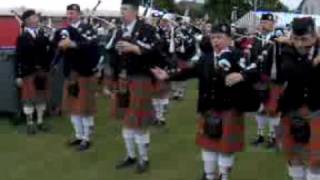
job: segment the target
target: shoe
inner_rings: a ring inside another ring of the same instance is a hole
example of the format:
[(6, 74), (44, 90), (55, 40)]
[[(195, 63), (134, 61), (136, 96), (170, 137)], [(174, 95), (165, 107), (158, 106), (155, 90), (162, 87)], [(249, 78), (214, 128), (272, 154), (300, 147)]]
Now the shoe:
[(87, 150), (90, 149), (91, 145), (92, 144), (88, 141), (85, 140), (81, 141), (81, 142), (77, 149), (78, 151), (82, 152)]
[(40, 131), (44, 132), (48, 132), (49, 131), (49, 127), (43, 124), (37, 124), (37, 129)]
[(265, 141), (264, 137), (262, 136), (258, 136), (252, 143), (251, 141), (251, 145), (256, 146), (258, 146), (264, 143)]
[(166, 122), (164, 121), (160, 121), (159, 120), (158, 125), (162, 127), (166, 126)]
[(206, 175), (207, 174), (203, 173), (201, 180), (208, 180), (206, 177)]
[(147, 171), (148, 171), (150, 164), (149, 166), (149, 161), (143, 161), (141, 162), (140, 162), (137, 164), (136, 173), (141, 174), (146, 172)]
[(67, 142), (67, 145), (70, 146), (77, 146), (81, 144), (82, 140), (80, 139), (73, 139), (75, 140), (71, 140)]
[(116, 169), (122, 169), (131, 167), (136, 164), (137, 160), (136, 158), (132, 158), (128, 157), (123, 161), (122, 161), (118, 164), (116, 165)]
[(179, 100), (179, 96), (178, 95), (174, 95), (172, 98), (172, 100), (178, 101)]
[[(202, 180), (210, 180), (208, 179), (207, 178), (205, 173), (204, 172), (203, 175), (201, 179)], [(218, 177), (213, 179), (214, 180), (221, 180), (221, 176)]]
[(272, 149), (276, 148), (277, 143), (276, 145), (276, 139), (274, 138), (269, 138), (267, 142), (266, 143), (266, 148), (268, 149)]
[(35, 135), (36, 133), (36, 126), (32, 124), (31, 125), (27, 125), (27, 134), (30, 135)]

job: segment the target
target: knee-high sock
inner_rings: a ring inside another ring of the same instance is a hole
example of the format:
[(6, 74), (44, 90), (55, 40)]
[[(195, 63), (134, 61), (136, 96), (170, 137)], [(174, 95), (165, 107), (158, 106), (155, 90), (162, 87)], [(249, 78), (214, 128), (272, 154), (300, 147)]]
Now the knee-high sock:
[(307, 178), (305, 179), (310, 180), (319, 180), (320, 178), (320, 168), (315, 172), (314, 172), (309, 169), (307, 171)]
[(163, 105), (168, 105), (169, 103), (169, 98), (165, 97), (167, 98), (163, 98), (162, 97), (161, 102)]
[(37, 124), (42, 124), (43, 122), (43, 118), (46, 108), (46, 104), (44, 103), (39, 103), (41, 104), (36, 104), (35, 109), (36, 107), (37, 117)]
[(82, 117), (77, 115), (71, 115), (71, 122), (73, 126), (75, 132), (75, 136), (76, 138), (81, 140), (83, 138), (84, 134), (84, 129), (82, 121)]
[(266, 116), (262, 115), (258, 115), (260, 114), (256, 115), (257, 129), (257, 135), (260, 136), (264, 136), (264, 132), (266, 124)]
[(299, 166), (295, 165), (289, 165), (288, 168), (288, 172), (289, 176), (293, 179), (291, 180), (306, 180), (306, 170), (304, 166), (302, 165)]
[(135, 130), (131, 129), (124, 128), (123, 130), (122, 128), (122, 134), (124, 141), (127, 152), (127, 156), (130, 158), (136, 158), (135, 145), (134, 139), (135, 137)]
[(161, 121), (165, 121), (165, 116), (164, 118), (165, 114), (164, 116), (165, 110), (165, 108), (166, 104), (165, 99), (159, 99), (159, 118), (160, 116), (159, 120)]
[(179, 82), (178, 85), (178, 89), (180, 97), (181, 96), (183, 96), (185, 88), (184, 86), (184, 82)]
[(149, 159), (148, 154), (150, 142), (150, 133), (147, 131), (148, 132), (137, 130), (135, 132), (135, 141), (138, 147), (139, 157), (140, 155), (140, 161), (148, 161)]
[(280, 117), (268, 117), (267, 119), (269, 126), (269, 137), (272, 138), (276, 138), (276, 129), (280, 122)]
[(218, 160), (219, 168), (219, 172), (221, 176), (221, 180), (228, 180), (229, 178), (230, 173), (234, 163), (234, 154), (229, 154), (219, 153)]
[(87, 117), (82, 117), (83, 131), (83, 135), (82, 139), (86, 141), (90, 141), (91, 139), (91, 137), (94, 131), (94, 117), (92, 116), (85, 116)]
[(27, 125), (32, 125), (33, 123), (33, 119), (34, 107), (31, 105), (24, 105), (23, 107), (23, 111), (26, 116), (27, 120)]
[(155, 117), (158, 119), (160, 119), (160, 100), (156, 98), (155, 97), (152, 101), (155, 112)]
[(207, 179), (209, 180), (213, 180), (217, 178), (216, 175), (216, 171), (218, 159), (218, 153), (216, 152), (209, 151), (202, 149), (202, 158), (204, 165), (204, 171)]
[(178, 86), (179, 82), (172, 82), (172, 86), (173, 96), (178, 96), (179, 94), (179, 84)]

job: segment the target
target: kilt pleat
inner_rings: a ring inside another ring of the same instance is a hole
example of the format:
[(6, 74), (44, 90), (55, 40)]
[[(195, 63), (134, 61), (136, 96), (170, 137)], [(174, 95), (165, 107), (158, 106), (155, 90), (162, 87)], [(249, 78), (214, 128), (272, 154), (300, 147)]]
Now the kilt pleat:
[(154, 88), (154, 98), (167, 98), (169, 96), (170, 90), (170, 84), (169, 82), (161, 81), (157, 81), (154, 86), (155, 90)]
[(154, 89), (152, 81), (149, 77), (138, 76), (136, 77), (131, 77), (129, 81), (129, 89), (130, 95), (129, 106), (124, 117), (124, 124), (126, 127), (133, 128), (137, 128), (139, 129), (148, 127), (153, 121), (154, 119), (154, 110), (152, 104), (152, 98), (154, 93)]
[(244, 146), (244, 122), (242, 114), (232, 110), (229, 111), (215, 112), (210, 112), (214, 114), (212, 115), (219, 116), (223, 121), (223, 134), (221, 138), (219, 139), (213, 139), (208, 137), (204, 132), (204, 126), (205, 120), (203, 115), (200, 115), (198, 122), (198, 131), (196, 137), (196, 144), (200, 146), (201, 148), (213, 151), (225, 153), (230, 153), (239, 152), (243, 150)]
[[(311, 132), (309, 143), (305, 144), (302, 144), (295, 141), (293, 136), (290, 131), (290, 129), (292, 121), (291, 117), (287, 115), (284, 115), (281, 120), (280, 132), (280, 136), (279, 138), (282, 145), (283, 149), (286, 154), (288, 159), (290, 160), (297, 159), (302, 159), (308, 162), (308, 164), (312, 167), (319, 167), (320, 165), (320, 130), (319, 132), (320, 126), (320, 116), (316, 117), (312, 117), (311, 119), (308, 119), (310, 124)], [(301, 116), (304, 117), (308, 117), (310, 114), (308, 108), (304, 107), (298, 111)]]
[(264, 103), (265, 110), (266, 114), (272, 117), (278, 115), (278, 102), (280, 97), (283, 92), (283, 88), (278, 85), (269, 85), (271, 86), (268, 93), (269, 94), (267, 99)]
[[(50, 86), (50, 82), (48, 73), (40, 72), (38, 72), (31, 75), (24, 77), (21, 89), (21, 99), (23, 103), (32, 103), (43, 102), (47, 102), (50, 96), (50, 90), (49, 92)], [(35, 79), (37, 76), (41, 76), (44, 80), (44, 89), (39, 90), (38, 88), (37, 90), (35, 83)]]
[(68, 89), (69, 86), (71, 82), (66, 80), (64, 88), (64, 98), (63, 107), (65, 112), (68, 113), (77, 115), (90, 116), (94, 115), (96, 111), (96, 96), (95, 96), (97, 85), (97, 81), (92, 77), (84, 77), (78, 76), (74, 79), (79, 85), (79, 93), (78, 97), (75, 97), (69, 94)]

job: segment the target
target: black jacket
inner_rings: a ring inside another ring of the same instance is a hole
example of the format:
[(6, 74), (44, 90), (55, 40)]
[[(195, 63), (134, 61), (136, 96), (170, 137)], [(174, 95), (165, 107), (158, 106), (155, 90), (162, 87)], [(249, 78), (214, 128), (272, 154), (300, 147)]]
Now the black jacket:
[[(142, 20), (137, 20), (132, 33), (131, 37), (122, 37), (123, 33), (121, 29), (118, 30), (114, 43), (113, 48), (111, 48), (110, 53), (112, 55), (111, 62), (111, 66), (113, 69), (114, 74), (114, 78), (118, 78), (119, 74), (124, 68), (129, 76), (136, 75), (150, 76), (151, 78), (150, 68), (158, 65), (162, 59), (158, 58), (160, 54), (158, 46), (158, 39), (156, 36), (156, 32), (155, 28), (150, 25), (146, 24)], [(120, 55), (115, 48), (116, 44), (122, 40), (127, 41), (134, 44), (139, 46), (142, 51), (140, 55), (133, 54), (129, 53)]]
[[(198, 112), (203, 113), (207, 111), (212, 109), (219, 110), (225, 110), (236, 109), (240, 111), (255, 111), (258, 107), (258, 100), (255, 92), (252, 87), (252, 83), (256, 80), (256, 69), (253, 65), (253, 69), (248, 67), (253, 63), (246, 63), (246, 67), (240, 67), (240, 61), (244, 59), (240, 55), (240, 54), (234, 51), (224, 53), (218, 58), (218, 62), (227, 60), (231, 64), (231, 68), (227, 71), (220, 68), (216, 68), (214, 61), (214, 55), (212, 52), (208, 53), (202, 55), (198, 63), (193, 67), (182, 71), (176, 74), (171, 75), (169, 80), (183, 80), (191, 78), (198, 78), (199, 82)], [(231, 87), (227, 87), (225, 84), (225, 76), (233, 72), (241, 72), (243, 75), (245, 80)]]
[(17, 77), (24, 77), (29, 75), (39, 70), (45, 71), (49, 71), (50, 66), (53, 56), (53, 52), (52, 45), (49, 40), (48, 36), (43, 32), (45, 31), (40, 30), (35, 38), (26, 30), (17, 38), (16, 49), (16, 73)]
[(284, 75), (285, 84), (285, 88), (284, 93), (280, 99), (280, 111), (284, 112), (294, 111), (300, 108), (304, 105), (306, 105), (312, 110), (320, 110), (320, 67), (319, 65), (315, 67), (312, 65), (312, 61), (319, 53), (319, 46), (315, 47), (315, 51), (311, 60), (307, 55), (303, 56), (299, 55), (294, 47), (290, 46), (284, 46), (281, 58), (282, 61), (281, 66), (281, 70)]
[(94, 29), (90, 25), (86, 24), (80, 24), (78, 28), (75, 28), (71, 26), (61, 29), (56, 32), (54, 41), (55, 41), (56, 46), (62, 38), (63, 34), (62, 32), (64, 31), (68, 32), (70, 39), (76, 43), (77, 47), (68, 49), (64, 52), (60, 52), (64, 60), (64, 73), (67, 78), (71, 71), (75, 71), (80, 75), (85, 77), (92, 76), (97, 70), (97, 66), (100, 58), (100, 54), (98, 42), (97, 35)]

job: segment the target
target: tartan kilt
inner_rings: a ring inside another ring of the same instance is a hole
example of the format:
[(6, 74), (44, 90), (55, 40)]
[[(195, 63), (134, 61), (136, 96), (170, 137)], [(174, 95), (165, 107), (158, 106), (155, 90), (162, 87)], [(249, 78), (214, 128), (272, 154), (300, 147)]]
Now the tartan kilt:
[(144, 76), (135, 76), (129, 78), (129, 94), (130, 92), (129, 106), (127, 110), (126, 111), (124, 118), (124, 126), (129, 127), (127, 128), (142, 129), (146, 128), (150, 125), (151, 125), (154, 120), (154, 108), (152, 104), (152, 100), (154, 92), (154, 86), (150, 77)]
[(223, 134), (221, 138), (219, 139), (213, 139), (208, 137), (204, 132), (204, 124), (205, 122), (204, 115), (200, 115), (198, 122), (198, 129), (196, 137), (196, 144), (202, 148), (205, 149), (212, 151), (224, 153), (230, 153), (239, 152), (243, 150), (244, 148), (244, 119), (242, 114), (233, 110), (228, 110), (230, 111), (215, 112), (217, 111), (210, 112), (216, 115), (221, 117), (223, 121)]
[[(50, 96), (50, 90), (49, 92), (50, 87), (49, 74), (45, 72), (37, 72), (25, 77), (24, 76), (21, 88), (21, 99), (23, 103), (28, 103), (45, 102), (45, 103), (49, 100)], [(40, 77), (44, 78), (44, 89), (42, 90), (38, 90), (36, 87), (35, 82), (35, 78), (38, 76), (42, 76)]]
[[(309, 166), (314, 167), (320, 167), (320, 130), (319, 132), (320, 126), (320, 116), (309, 119), (310, 121), (311, 134), (310, 136), (309, 143), (307, 144), (302, 144), (295, 141), (292, 134), (290, 132), (290, 128), (292, 120), (290, 116), (286, 115), (284, 115), (281, 120), (280, 129), (280, 135), (279, 139), (283, 149), (287, 156), (288, 160), (301, 159), (307, 161)], [(298, 110), (298, 111), (300, 115), (304, 116), (308, 116), (311, 112), (305, 107), (302, 108)]]
[(283, 92), (283, 87), (282, 87), (278, 85), (271, 84), (268, 93), (268, 97), (264, 103), (264, 106), (266, 115), (271, 116), (271, 117), (278, 116), (278, 107), (279, 103), (278, 102), (280, 97)]
[(120, 107), (119, 102), (120, 101), (119, 98), (120, 98), (118, 93), (114, 93), (111, 98), (111, 117), (117, 120), (123, 119), (126, 112), (127, 108), (123, 107)]
[(79, 93), (78, 97), (75, 97), (69, 94), (68, 89), (69, 86), (71, 82), (68, 79), (65, 83), (64, 88), (64, 95), (63, 108), (64, 112), (75, 115), (87, 116), (91, 116), (95, 114), (96, 110), (96, 94), (97, 82), (95, 78), (93, 77), (84, 77), (78, 76), (74, 79), (79, 85)]
[(105, 78), (103, 83), (105, 88), (108, 88), (110, 90), (114, 89), (115, 85), (115, 83), (111, 78), (107, 78), (106, 80)]
[(164, 81), (157, 81), (155, 85), (154, 86), (155, 90), (154, 88), (154, 98), (167, 98), (169, 96), (170, 90), (171, 89), (170, 86), (170, 82)]

